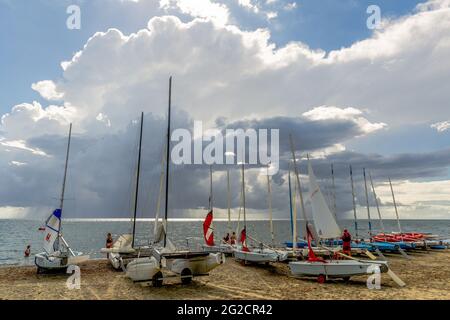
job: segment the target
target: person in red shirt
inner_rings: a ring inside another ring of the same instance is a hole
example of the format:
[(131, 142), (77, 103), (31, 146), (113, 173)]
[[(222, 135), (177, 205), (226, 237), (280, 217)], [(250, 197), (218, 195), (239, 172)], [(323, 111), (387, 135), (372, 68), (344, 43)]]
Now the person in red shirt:
[(347, 255), (351, 255), (351, 236), (347, 229), (344, 229), (344, 230), (343, 234), (341, 238), (343, 242), (343, 253)]

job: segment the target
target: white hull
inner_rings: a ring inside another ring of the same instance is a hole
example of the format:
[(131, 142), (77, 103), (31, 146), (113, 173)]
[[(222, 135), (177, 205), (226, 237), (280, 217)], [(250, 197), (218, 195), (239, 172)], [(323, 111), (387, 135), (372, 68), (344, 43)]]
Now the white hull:
[(175, 273), (181, 275), (185, 274), (189, 274), (193, 276), (204, 275), (208, 274), (212, 270), (225, 262), (224, 254), (220, 253), (210, 253), (209, 255), (190, 258), (170, 259), (165, 259), (165, 263), (166, 268)]
[(135, 259), (128, 263), (126, 270), (126, 276), (135, 282), (140, 281), (149, 281), (153, 279), (155, 275), (157, 275), (160, 271), (159, 265), (157, 261), (154, 257), (148, 257), (142, 258)]
[(323, 275), (327, 277), (343, 278), (360, 275), (373, 274), (369, 268), (373, 265), (380, 265), (380, 272), (387, 272), (388, 269), (387, 262), (383, 261), (367, 261), (367, 262), (351, 260), (328, 260), (325, 262), (314, 262), (304, 261), (290, 262), (289, 265), (291, 272), (294, 276), (316, 276)]
[(235, 259), (242, 261), (254, 263), (263, 263), (283, 261), (287, 260), (289, 254), (287, 251), (281, 252), (269, 249), (252, 249), (252, 251), (248, 252), (240, 250), (235, 250), (234, 255)]
[(221, 244), (219, 245), (210, 246), (206, 245), (202, 245), (202, 249), (204, 252), (217, 253), (222, 253), (232, 255), (235, 247), (229, 244)]
[(43, 252), (35, 255), (35, 265), (38, 267), (38, 271), (47, 270), (52, 271), (56, 271), (66, 269), (70, 265), (76, 265), (83, 262), (89, 260), (89, 255), (80, 255), (72, 256), (68, 253), (56, 253), (52, 255), (48, 255), (47, 253)]

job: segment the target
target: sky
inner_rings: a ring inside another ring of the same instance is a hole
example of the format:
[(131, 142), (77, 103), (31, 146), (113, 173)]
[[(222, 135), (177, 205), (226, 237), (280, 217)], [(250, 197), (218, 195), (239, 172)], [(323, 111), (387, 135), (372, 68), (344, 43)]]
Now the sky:
[[(288, 134), (293, 133), (299, 155), (309, 153), (322, 190), (332, 202), (330, 164), (334, 164), (338, 218), (352, 217), (349, 165), (353, 165), (359, 217), (366, 217), (362, 168), (371, 172), (384, 218), (394, 218), (394, 212), (387, 178), (392, 179), (402, 219), (450, 219), (450, 209), (450, 4), (448, 0), (397, 1), (227, 0), (57, 0), (0, 0), (0, 218), (43, 218), (57, 205), (61, 186), (68, 126), (71, 121), (74, 127), (66, 195), (65, 215), (72, 218), (103, 217), (128, 217), (131, 210), (138, 135), (137, 120), (141, 111), (145, 112), (143, 158), (139, 213), (143, 217), (153, 217), (158, 197), (160, 169), (166, 123), (167, 89), (168, 76), (173, 75), (174, 128), (192, 128), (193, 121), (202, 120), (207, 128), (280, 128), (280, 172), (272, 177), (274, 216), (281, 219), (289, 216), (287, 173), (289, 155)], [(208, 166), (173, 166), (171, 192), (171, 217), (202, 217), (205, 213), (209, 195)], [(247, 207), (251, 218), (267, 217), (267, 179), (260, 168), (249, 168), (247, 175)], [(231, 170), (233, 214), (238, 211), (240, 182), (238, 167), (216, 166), (214, 170), (213, 188), (218, 217), (224, 217), (226, 210), (226, 169)], [(376, 4), (382, 14), (379, 29), (368, 29), (368, 6)], [(81, 29), (69, 29), (67, 8), (73, 4), (80, 8)], [(308, 191), (305, 160), (300, 162), (300, 168), (305, 195)], [(370, 192), (370, 207), (374, 210), (375, 200)]]

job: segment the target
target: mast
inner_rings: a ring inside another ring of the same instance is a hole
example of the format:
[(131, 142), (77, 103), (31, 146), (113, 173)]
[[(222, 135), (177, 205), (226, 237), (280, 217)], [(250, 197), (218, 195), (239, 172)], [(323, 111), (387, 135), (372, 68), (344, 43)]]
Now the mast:
[(379, 207), (378, 199), (376, 194), (373, 182), (370, 171), (369, 174), (369, 178), (371, 185), (373, 193), (375, 200), (377, 210), (380, 223), (380, 224), (383, 234), (385, 234), (385, 229), (383, 221), (381, 215)]
[(364, 181), (365, 189), (366, 203), (368, 216), (368, 220), (369, 232), (370, 240), (372, 237), (372, 229), (370, 213), (369, 203), (368, 196), (367, 181), (366, 177), (365, 168), (363, 168)]
[(268, 192), (268, 199), (269, 213), (270, 227), (270, 231), (271, 235), (272, 245), (274, 245), (274, 234), (273, 219), (272, 202), (271, 187), (271, 183), (269, 173), (269, 166), (268, 166), (267, 170), (267, 174)]
[(166, 161), (166, 179), (165, 206), (164, 235), (164, 247), (166, 246), (167, 240), (167, 228), (168, 208), (168, 204), (169, 182), (169, 173), (170, 151), (170, 134), (171, 130), (170, 126), (171, 120), (171, 101), (172, 81), (172, 77), (170, 77), (169, 80), (169, 87), (168, 110), (168, 124), (167, 128)]
[(306, 212), (305, 211), (303, 198), (301, 185), (300, 181), (299, 174), (296, 162), (296, 158), (293, 141), (292, 136), (291, 134), (289, 135), (291, 150), (293, 158), (294, 168), (295, 173), (298, 187), (299, 191), (300, 201), (301, 203), (302, 215), (306, 225), (306, 230), (307, 232), (309, 227), (308, 225), (309, 223), (306, 216)]
[(64, 198), (65, 192), (65, 188), (67, 175), (68, 163), (70, 150), (71, 138), (72, 127), (72, 123), (70, 123), (69, 128), (69, 134), (67, 146), (66, 155), (64, 172), (62, 188), (60, 200), (60, 207), (61, 213), (63, 210)]
[(293, 202), (292, 196), (291, 179), (291, 170), (289, 165), (288, 181), (289, 187), (289, 200), (290, 210), (291, 228), (291, 232), (292, 236), (294, 234), (293, 227), (294, 222), (293, 219), (293, 205), (292, 200)]
[(161, 198), (163, 190), (164, 184), (164, 168), (165, 152), (165, 148), (163, 148), (161, 163), (160, 181), (158, 198), (154, 225), (154, 237), (155, 237), (154, 241), (156, 240), (157, 232), (158, 232), (159, 216), (161, 204)]
[(213, 207), (213, 190), (212, 173), (212, 167), (210, 164), (209, 176), (210, 174), (210, 188), (209, 205), (209, 209), (212, 213)]
[(333, 164), (331, 164), (331, 168), (332, 182), (332, 190), (333, 208), (333, 212), (336, 219), (337, 219), (337, 214), (336, 197), (335, 181), (334, 174), (334, 169)]
[(244, 161), (242, 164), (242, 193), (243, 207), (244, 225), (244, 229), (245, 229), (247, 233), (247, 231), (246, 226), (247, 228), (246, 221), (246, 211), (245, 188), (245, 176)]
[(396, 202), (392, 185), (390, 177), (389, 179), (388, 177), (391, 190), (394, 205), (397, 221), (399, 230), (402, 242), (403, 242), (403, 235), (399, 218)]
[(293, 211), (292, 216), (293, 223), (292, 228), (293, 248), (292, 246), (294, 252), (297, 248), (297, 201), (296, 203), (297, 195), (297, 188), (298, 186), (296, 182), (294, 182), (294, 196), (292, 202)]
[(228, 218), (228, 230), (231, 235), (231, 201), (230, 182), (230, 178), (229, 169), (227, 169), (227, 200)]
[(140, 129), (139, 146), (138, 157), (137, 174), (135, 190), (134, 208), (133, 219), (132, 248), (134, 248), (135, 242), (136, 221), (137, 213), (138, 200), (139, 184), (140, 177), (141, 155), (142, 144), (143, 122), (144, 114), (142, 111), (141, 116)]
[(358, 237), (358, 229), (357, 216), (356, 209), (355, 196), (353, 178), (352, 167), (350, 164), (350, 173), (351, 183), (352, 195), (352, 199), (354, 215), (355, 236), (357, 239)]

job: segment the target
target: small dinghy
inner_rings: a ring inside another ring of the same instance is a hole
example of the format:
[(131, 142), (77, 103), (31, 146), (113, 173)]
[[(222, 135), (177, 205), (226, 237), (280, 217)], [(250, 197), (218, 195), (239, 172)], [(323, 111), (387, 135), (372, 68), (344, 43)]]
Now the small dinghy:
[(45, 228), (39, 228), (44, 230), (44, 242), (43, 246), (44, 252), (35, 255), (35, 263), (38, 273), (47, 272), (54, 272), (65, 271), (69, 265), (75, 265), (83, 262), (89, 260), (89, 255), (82, 255), (82, 253), (74, 252), (70, 247), (64, 238), (61, 233), (61, 227), (62, 223), (61, 219), (63, 210), (64, 198), (68, 164), (72, 129), (72, 124), (70, 124), (66, 156), (63, 182), (59, 209), (56, 209), (48, 218), (45, 224)]
[[(266, 263), (274, 262), (283, 261), (287, 260), (289, 255), (288, 251), (278, 251), (266, 246), (266, 248), (262, 242), (259, 248), (248, 248), (247, 244), (246, 223), (246, 215), (245, 192), (245, 171), (244, 164), (242, 164), (242, 202), (244, 222), (244, 228), (241, 232), (239, 239), (240, 247), (235, 248), (233, 253), (234, 257), (237, 261), (241, 261), (245, 263)], [(271, 225), (271, 233), (273, 236), (273, 230)], [(270, 196), (270, 190), (269, 193)]]

